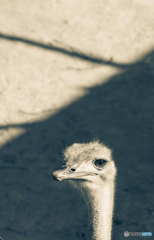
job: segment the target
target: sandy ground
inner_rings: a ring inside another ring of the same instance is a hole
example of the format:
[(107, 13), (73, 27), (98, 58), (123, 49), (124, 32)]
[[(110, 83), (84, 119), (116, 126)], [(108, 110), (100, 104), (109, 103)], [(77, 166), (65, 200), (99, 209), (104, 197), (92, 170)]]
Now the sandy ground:
[(89, 142), (96, 136), (114, 151), (114, 158), (118, 170), (112, 240), (125, 240), (124, 231), (137, 232), (154, 232), (154, 181), (153, 177), (154, 157), (154, 30), (154, 0), (132, 0), (105, 0), (101, 1), (89, 0), (74, 0), (64, 1), (52, 0), (23, 1), (0, 0), (0, 147), (0, 235), (6, 240), (47, 240), (86, 239), (87, 213), (85, 203), (78, 193), (65, 183), (57, 182), (52, 180), (52, 172), (61, 166), (63, 160), (61, 154), (63, 148), (75, 142)]

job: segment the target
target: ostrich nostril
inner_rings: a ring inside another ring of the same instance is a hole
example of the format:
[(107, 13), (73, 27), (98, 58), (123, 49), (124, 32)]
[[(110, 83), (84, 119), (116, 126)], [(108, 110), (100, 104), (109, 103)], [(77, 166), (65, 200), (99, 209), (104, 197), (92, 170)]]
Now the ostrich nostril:
[(71, 172), (75, 172), (76, 169), (72, 168), (68, 171)]

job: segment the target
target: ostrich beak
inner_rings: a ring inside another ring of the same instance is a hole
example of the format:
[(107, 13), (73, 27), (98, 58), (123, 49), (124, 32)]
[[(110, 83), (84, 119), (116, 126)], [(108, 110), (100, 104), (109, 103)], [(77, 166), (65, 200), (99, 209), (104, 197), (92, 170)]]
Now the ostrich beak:
[(57, 181), (62, 181), (63, 180), (72, 178), (72, 176), (70, 175), (73, 175), (69, 172), (69, 168), (67, 167), (65, 167), (63, 168), (53, 172), (53, 179)]
[(56, 170), (58, 171), (54, 171), (53, 174), (53, 179), (57, 181), (62, 181), (63, 179), (63, 172), (65, 171), (61, 170)]
[(97, 175), (96, 173), (92, 173), (82, 172), (84, 171), (80, 172), (76, 172), (74, 168), (74, 171), (73, 171), (68, 167), (63, 168), (65, 169), (61, 169), (53, 172), (53, 179), (58, 181), (69, 180), (87, 180), (84, 178), (82, 178), (87, 176), (90, 175)]

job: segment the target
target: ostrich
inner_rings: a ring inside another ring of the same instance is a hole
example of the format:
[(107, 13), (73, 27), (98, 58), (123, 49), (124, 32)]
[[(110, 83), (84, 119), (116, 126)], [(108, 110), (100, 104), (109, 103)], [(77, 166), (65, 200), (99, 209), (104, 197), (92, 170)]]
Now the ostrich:
[(115, 184), (116, 168), (111, 154), (111, 150), (103, 144), (97, 140), (86, 144), (81, 144), (75, 143), (64, 150), (64, 161), (65, 163), (60, 170), (53, 172), (53, 179), (60, 181), (66, 180), (76, 188), (83, 194), (85, 201), (88, 207), (88, 239), (97, 240), (111, 240), (112, 221), (114, 201), (114, 188)]

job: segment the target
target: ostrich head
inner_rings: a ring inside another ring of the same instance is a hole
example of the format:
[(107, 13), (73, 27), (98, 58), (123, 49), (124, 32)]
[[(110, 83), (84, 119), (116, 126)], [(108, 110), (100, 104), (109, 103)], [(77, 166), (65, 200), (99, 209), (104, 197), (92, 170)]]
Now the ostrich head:
[(96, 240), (105, 239), (110, 240), (111, 238), (112, 221), (114, 201), (114, 185), (115, 181), (116, 169), (114, 162), (112, 159), (111, 150), (103, 144), (98, 141), (94, 141), (89, 143), (83, 144), (74, 144), (65, 149), (63, 153), (64, 155), (64, 164), (62, 169), (58, 170), (53, 173), (53, 179), (60, 181), (66, 180), (70, 183), (82, 193), (84, 197), (88, 207), (88, 214), (89, 218), (88, 223), (88, 235), (89, 239), (98, 239)]
[(116, 169), (114, 163), (112, 159), (111, 150), (103, 144), (98, 142), (98, 141), (88, 143), (84, 144), (78, 144), (76, 143), (72, 145), (65, 149), (63, 153), (64, 157), (64, 164), (61, 169), (54, 172), (53, 175), (54, 180), (58, 180), (60, 181), (67, 180), (75, 186), (78, 187), (81, 185), (86, 187), (87, 186), (93, 188), (99, 186), (108, 182), (112, 182), (114, 179), (116, 173)]

